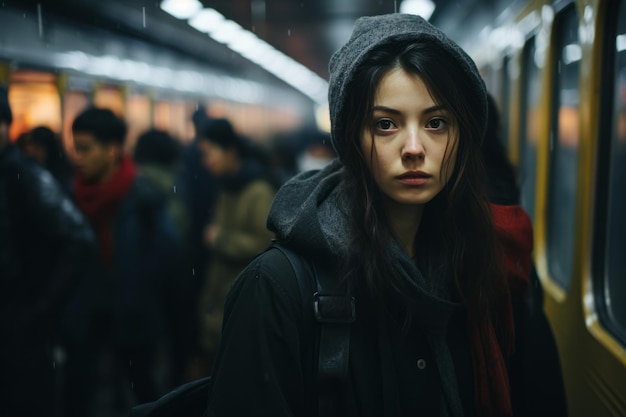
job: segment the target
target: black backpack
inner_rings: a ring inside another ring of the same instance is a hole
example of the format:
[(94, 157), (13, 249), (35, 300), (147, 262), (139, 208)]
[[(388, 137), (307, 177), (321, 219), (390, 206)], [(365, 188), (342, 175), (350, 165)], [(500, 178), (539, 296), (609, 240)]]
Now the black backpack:
[[(350, 325), (355, 319), (355, 298), (348, 295), (338, 281), (331, 278), (328, 272), (314, 263), (310, 262), (275, 240), (267, 250), (277, 249), (281, 251), (289, 261), (297, 278), (301, 295), (303, 311), (302, 320), (302, 328), (312, 328), (311, 333), (305, 333), (305, 337), (311, 336), (317, 348), (316, 387), (310, 387), (318, 392), (318, 416), (333, 416), (340, 400), (335, 384), (327, 384), (328, 381), (346, 381), (348, 377), (350, 333)], [(153, 402), (137, 405), (131, 409), (129, 417), (200, 417), (204, 416), (211, 387), (211, 377), (207, 376), (184, 384)], [(313, 326), (318, 326), (318, 332)]]

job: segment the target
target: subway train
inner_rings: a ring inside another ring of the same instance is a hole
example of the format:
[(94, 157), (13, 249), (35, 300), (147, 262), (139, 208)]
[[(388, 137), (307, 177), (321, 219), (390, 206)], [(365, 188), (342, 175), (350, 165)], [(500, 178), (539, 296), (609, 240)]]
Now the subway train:
[[(475, 59), (502, 113), (504, 144), (517, 171), (521, 192), (521, 201), (534, 223), (534, 264), (543, 289), (543, 305), (553, 330), (560, 357), (570, 417), (626, 416), (626, 0), (471, 1), (499, 7), (471, 37), (465, 33), (458, 41)], [(175, 42), (138, 35), (146, 25), (146, 9), (137, 16), (138, 30), (123, 23), (98, 28), (58, 14), (62, 4), (73, 4), (82, 15), (78, 0), (63, 0), (56, 10), (44, 2), (26, 1), (0, 6), (0, 83), (10, 85), (10, 99), (15, 115), (11, 133), (13, 139), (37, 124), (47, 124), (61, 134), (71, 154), (70, 124), (74, 116), (89, 103), (106, 106), (125, 116), (130, 126), (129, 148), (141, 130), (154, 125), (185, 141), (192, 140), (191, 116), (201, 103), (209, 115), (230, 117), (239, 131), (261, 141), (311, 122), (321, 104), (264, 74), (251, 70), (241, 58), (214, 44), (207, 52), (181, 29), (173, 29), (169, 20), (149, 14), (148, 26), (160, 26), (162, 37), (179, 39)], [(375, 0), (376, 5), (389, 4), (389, 11), (395, 11), (396, 1)], [(462, 6), (445, 2), (456, 14), (456, 27)], [(194, 55), (185, 51), (182, 44), (198, 51)], [(118, 5), (124, 2), (101, 2), (105, 4)]]
[(518, 173), (522, 204), (534, 221), (534, 263), (544, 291), (544, 306), (556, 339), (564, 377), (570, 416), (626, 416), (626, 1), (587, 1), (531, 1), (515, 13), (503, 14), (473, 40), (478, 47), (472, 52), (502, 113), (505, 145)]

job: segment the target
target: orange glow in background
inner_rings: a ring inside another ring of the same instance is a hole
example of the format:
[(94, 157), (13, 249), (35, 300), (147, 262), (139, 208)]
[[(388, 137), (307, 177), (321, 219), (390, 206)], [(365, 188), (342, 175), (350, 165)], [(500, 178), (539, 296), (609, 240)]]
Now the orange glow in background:
[(138, 94), (132, 94), (127, 101), (127, 109), (126, 120), (128, 128), (128, 132), (125, 144), (125, 150), (130, 153), (132, 153), (137, 140), (140, 135), (150, 128), (151, 124), (151, 101), (146, 95)]
[(124, 117), (124, 95), (121, 87), (112, 85), (100, 85), (95, 89), (93, 99), (93, 105), (96, 107), (109, 109), (114, 112), (117, 116)]
[(47, 126), (58, 134), (61, 130), (61, 103), (55, 77), (53, 74), (40, 72), (19, 70), (12, 73), (10, 79), (9, 100), (13, 116), (13, 120), (9, 133), (11, 140), (15, 141), (20, 135), (38, 126)]

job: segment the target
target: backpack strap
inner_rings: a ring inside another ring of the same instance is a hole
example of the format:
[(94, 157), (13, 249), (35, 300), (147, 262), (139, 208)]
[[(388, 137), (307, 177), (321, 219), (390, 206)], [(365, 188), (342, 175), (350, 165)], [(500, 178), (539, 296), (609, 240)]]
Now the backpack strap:
[[(319, 336), (315, 325), (311, 306), (313, 302), (313, 294), (316, 288), (313, 277), (313, 271), (309, 268), (310, 264), (292, 250), (274, 240), (268, 249), (277, 249), (287, 258), (293, 270), (296, 277), (300, 293), (302, 310), (301, 317), (301, 329), (310, 329), (313, 331), (300, 331), (300, 338), (302, 364), (303, 370), (311, 369), (314, 373), (316, 369), (314, 358), (317, 356), (317, 347), (319, 344)], [(316, 392), (315, 375), (312, 379), (304, 378), (304, 392)], [(317, 407), (315, 403), (309, 403), (307, 408), (313, 410)]]
[[(355, 298), (346, 294), (346, 289), (339, 280), (333, 278), (327, 270), (317, 263), (310, 262), (278, 242), (274, 241), (272, 246), (278, 249), (286, 256), (293, 268), (300, 289), (303, 308), (303, 329), (313, 328), (313, 318), (319, 327), (319, 337), (317, 331), (312, 332), (316, 342), (314, 346), (318, 346), (317, 366), (318, 416), (335, 416), (344, 400), (339, 394), (343, 392), (343, 385), (349, 378), (350, 325), (355, 319)], [(313, 302), (313, 309), (307, 300), (311, 301), (311, 293)], [(312, 363), (311, 368), (315, 369)]]
[(347, 406), (348, 387), (350, 382), (349, 375), (350, 326), (355, 320), (355, 298), (347, 294), (347, 290), (337, 278), (332, 276), (320, 265), (312, 264), (316, 278), (317, 290), (314, 294), (314, 316), (320, 327), (317, 382), (318, 386), (318, 406), (319, 416), (338, 416)]

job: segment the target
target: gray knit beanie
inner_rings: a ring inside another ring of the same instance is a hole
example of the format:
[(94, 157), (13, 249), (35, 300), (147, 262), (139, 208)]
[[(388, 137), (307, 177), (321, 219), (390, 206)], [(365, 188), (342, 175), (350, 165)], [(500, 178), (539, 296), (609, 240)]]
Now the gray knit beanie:
[(348, 42), (331, 57), (329, 67), (330, 76), (328, 97), (329, 101), (331, 125), (331, 136), (332, 144), (341, 160), (346, 148), (344, 108), (347, 100), (346, 92), (354, 76), (355, 71), (373, 49), (381, 45), (392, 41), (423, 40), (429, 40), (439, 45), (444, 49), (455, 59), (474, 83), (472, 87), (475, 91), (476, 107), (480, 119), (486, 127), (487, 113), (487, 94), (484, 82), (473, 60), (455, 43), (440, 30), (422, 18), (416, 15), (394, 13), (385, 15), (362, 17), (356, 20), (353, 32)]

